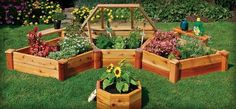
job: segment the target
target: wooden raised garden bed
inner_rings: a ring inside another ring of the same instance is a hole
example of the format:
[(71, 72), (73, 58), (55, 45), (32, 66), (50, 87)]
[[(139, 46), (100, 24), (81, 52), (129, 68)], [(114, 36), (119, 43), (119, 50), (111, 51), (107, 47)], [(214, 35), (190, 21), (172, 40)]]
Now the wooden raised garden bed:
[(202, 36), (196, 36), (193, 31), (193, 30), (184, 31), (177, 27), (178, 28), (174, 28), (173, 31), (174, 31), (180, 35), (181, 37), (182, 34), (187, 36), (193, 38), (200, 40), (204, 43), (207, 44), (209, 39), (209, 36), (206, 35)]
[[(105, 23), (104, 9), (107, 8), (127, 8), (130, 10), (130, 14), (131, 18), (130, 19), (130, 23), (121, 24), (118, 22), (111, 22), (111, 24), (117, 24), (116, 26), (112, 25), (111, 26), (115, 36), (122, 36), (127, 37), (131, 31), (135, 30), (137, 26), (142, 29), (145, 34), (144, 40), (150, 38), (148, 37), (152, 37), (156, 29), (155, 25), (153, 22), (147, 15), (139, 4), (98, 4), (91, 13), (82, 25), (81, 28), (90, 38), (90, 41), (93, 43), (95, 39), (99, 33), (104, 33), (106, 32)], [(98, 50), (96, 50), (97, 55), (95, 57), (96, 62), (94, 64), (97, 68), (109, 65), (110, 63), (117, 64), (120, 60), (125, 59), (126, 59), (139, 69), (141, 61), (139, 50), (131, 49), (99, 49), (99, 48), (95, 46)], [(147, 22), (147, 25), (143, 23), (135, 24), (134, 13), (134, 9), (138, 9), (144, 17)], [(96, 11), (100, 10), (101, 21), (100, 25), (98, 24), (92, 24), (91, 18), (96, 15)], [(92, 44), (94, 45), (96, 45), (96, 44)]]
[(97, 81), (96, 89), (97, 91), (97, 109), (141, 109), (141, 104), (142, 104), (141, 100), (142, 88), (140, 82), (138, 82), (138, 89), (136, 89), (129, 93), (125, 94), (113, 94), (106, 91), (102, 89), (101, 88), (101, 81)]
[[(7, 60), (6, 58), (7, 64), (7, 68), (11, 70), (16, 70), (22, 72), (40, 76), (48, 77), (52, 77), (61, 80), (63, 80), (75, 74), (88, 69), (93, 68), (93, 50), (89, 51), (68, 59), (55, 60), (43, 57), (36, 56), (32, 55), (29, 54), (29, 47), (26, 47), (18, 49), (14, 50), (15, 49), (10, 49), (5, 52), (6, 54)], [(60, 37), (48, 41), (46, 42), (50, 45), (56, 45), (60, 39), (64, 37), (64, 29), (46, 29), (48, 30), (41, 31), (41, 32), (43, 36), (55, 33), (59, 33)]]
[[(166, 58), (147, 51), (143, 50), (142, 57), (142, 68), (153, 72), (165, 77), (167, 77), (172, 83), (176, 83), (179, 80), (183, 78), (195, 76), (199, 75), (204, 74), (210, 73), (218, 71), (226, 71), (228, 68), (228, 52), (224, 50), (220, 51), (218, 51), (214, 54), (192, 58), (184, 59), (180, 60), (174, 59), (171, 60)], [(149, 39), (142, 45), (142, 49), (146, 48), (144, 47), (155, 37), (153, 37)]]

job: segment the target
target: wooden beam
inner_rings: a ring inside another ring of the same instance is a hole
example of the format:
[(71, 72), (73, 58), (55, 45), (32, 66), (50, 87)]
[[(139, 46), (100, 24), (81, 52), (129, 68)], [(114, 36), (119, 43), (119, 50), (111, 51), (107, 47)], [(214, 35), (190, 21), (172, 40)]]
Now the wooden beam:
[(98, 10), (98, 6), (96, 6), (91, 13), (90, 15), (89, 13), (89, 15), (86, 20), (85, 20), (81, 26), (81, 27), (82, 32), (87, 23), (92, 17), (93, 15), (94, 17), (94, 15), (97, 11)]
[(101, 8), (101, 28), (104, 29), (104, 23), (105, 25), (104, 20), (104, 8)]
[(142, 13), (145, 18), (146, 18), (153, 28), (154, 30), (158, 30), (157, 29), (154, 23), (148, 16), (145, 12), (143, 8), (141, 7), (139, 7), (140, 12)]
[(16, 50), (14, 49), (8, 49), (6, 52), (5, 50), (6, 58), (7, 69), (12, 70), (14, 69), (13, 54), (13, 52)]
[(135, 54), (135, 68), (141, 69), (142, 67), (142, 62), (143, 52), (141, 48), (137, 48), (139, 49), (136, 49)]
[(170, 82), (175, 83), (180, 79), (179, 63), (179, 61), (177, 60), (172, 60), (170, 61), (169, 62), (170, 69), (169, 80)]
[(59, 75), (58, 79), (62, 81), (64, 81), (66, 78), (66, 73), (68, 69), (68, 60), (64, 59), (62, 59), (58, 61), (58, 65), (59, 69), (58, 68), (59, 72), (59, 74), (58, 77)]
[(56, 33), (60, 33), (66, 29), (64, 28), (58, 29), (50, 28), (48, 29), (47, 29), (37, 32), (39, 33), (43, 34), (41, 35), (44, 36)]
[(97, 7), (102, 8), (102, 7), (105, 8), (136, 8), (140, 7), (140, 4), (98, 4)]
[(90, 22), (88, 20), (87, 24), (88, 30), (88, 34), (90, 39), (90, 43), (92, 43), (93, 42), (91, 29), (90, 26)]

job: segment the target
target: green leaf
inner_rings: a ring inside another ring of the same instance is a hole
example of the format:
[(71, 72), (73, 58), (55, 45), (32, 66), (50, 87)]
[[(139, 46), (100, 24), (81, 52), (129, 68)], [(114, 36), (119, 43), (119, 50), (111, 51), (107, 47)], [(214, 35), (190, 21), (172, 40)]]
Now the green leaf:
[(103, 89), (104, 89), (109, 86), (111, 85), (109, 80), (108, 79), (104, 79), (106, 80), (103, 80)]
[(130, 83), (130, 76), (126, 73), (124, 73), (122, 77), (123, 77), (123, 80), (124, 78), (126, 82), (129, 83)]
[(131, 82), (130, 83), (134, 85), (137, 85), (137, 82), (132, 79), (131, 78)]
[(116, 87), (117, 90), (121, 93), (121, 92), (124, 87), (124, 82), (117, 82)]
[(124, 82), (124, 86), (122, 90), (123, 92), (127, 92), (129, 89), (129, 84), (125, 83)]

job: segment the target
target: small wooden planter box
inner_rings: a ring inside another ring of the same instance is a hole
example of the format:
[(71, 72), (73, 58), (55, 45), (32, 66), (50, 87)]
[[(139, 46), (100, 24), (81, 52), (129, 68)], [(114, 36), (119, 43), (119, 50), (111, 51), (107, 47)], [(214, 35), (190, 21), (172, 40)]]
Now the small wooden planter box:
[(97, 109), (141, 109), (141, 102), (142, 90), (140, 82), (139, 83), (138, 89), (135, 90), (127, 94), (112, 94), (100, 88), (101, 81), (97, 81), (97, 87), (96, 85), (97, 95)]
[[(93, 50), (89, 51), (68, 59), (55, 60), (43, 57), (36, 56), (32, 55), (29, 54), (29, 47), (24, 47), (26, 48), (21, 48), (16, 50), (12, 49), (10, 49), (5, 52), (6, 53), (7, 61), (7, 68), (11, 70), (15, 70), (26, 73), (47, 77), (52, 77), (61, 80), (63, 80), (75, 74), (88, 69), (93, 68)], [(59, 30), (51, 29), (41, 31), (42, 35), (46, 35), (54, 33), (62, 33), (64, 29)], [(56, 38), (46, 42), (50, 45), (55, 45), (60, 39), (61, 38)], [(48, 31), (50, 30), (51, 32)]]
[(186, 59), (180, 60), (170, 60), (166, 58), (160, 56), (149, 52), (144, 50), (143, 52), (142, 63), (142, 68), (153, 72), (161, 75), (168, 78), (172, 83), (176, 83), (179, 80), (183, 78), (195, 76), (203, 74), (207, 74), (212, 72), (221, 71), (226, 71), (228, 68), (228, 52), (223, 50), (224, 51), (219, 51), (215, 54), (193, 58)]
[(182, 28), (174, 28), (173, 31), (174, 31), (180, 35), (183, 34), (189, 37), (194, 38), (200, 40), (204, 43), (207, 44), (209, 39), (209, 36), (206, 35), (202, 36), (196, 36), (193, 32), (192, 30), (184, 31), (180, 29)]

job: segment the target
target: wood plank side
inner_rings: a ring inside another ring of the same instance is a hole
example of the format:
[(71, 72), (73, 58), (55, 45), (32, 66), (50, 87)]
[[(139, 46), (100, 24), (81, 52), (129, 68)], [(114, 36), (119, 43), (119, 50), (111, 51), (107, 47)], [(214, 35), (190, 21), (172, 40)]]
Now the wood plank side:
[(90, 51), (86, 52), (76, 56), (69, 59), (68, 60), (68, 68), (72, 68), (77, 67), (86, 63), (94, 61), (93, 60), (93, 51)]
[(146, 52), (148, 51), (143, 51), (143, 62), (146, 62), (144, 63), (149, 64), (156, 67), (161, 68), (161, 69), (166, 71), (170, 71), (170, 67), (168, 63), (169, 60), (160, 56), (156, 55), (152, 53)]
[(66, 79), (67, 78), (71, 76), (75, 75), (83, 71), (93, 68), (93, 61), (85, 63), (84, 63), (79, 66), (69, 68), (67, 73), (65, 75)]
[(135, 49), (104, 49), (102, 50), (103, 58), (104, 59), (121, 59), (121, 60), (125, 58), (130, 59), (135, 57)]
[(51, 28), (37, 32), (40, 33), (42, 34), (42, 36), (50, 35), (51, 34), (63, 32), (65, 29), (65, 28), (58, 29)]
[(153, 73), (163, 76), (167, 78), (169, 78), (169, 72), (154, 66), (148, 64), (144, 62), (141, 64), (143, 65), (142, 68), (146, 70), (151, 71)]
[[(103, 67), (105, 67), (111, 64), (111, 63), (115, 65), (119, 65), (118, 64), (123, 58), (112, 59), (106, 58), (104, 59), (102, 59)], [(125, 59), (132, 65), (134, 65), (135, 61), (134, 59)]]
[(29, 64), (17, 62), (14, 62), (14, 69), (18, 71), (26, 73), (40, 76), (49, 77), (57, 78), (58, 80), (58, 71), (56, 70), (49, 69), (44, 67), (40, 67)]
[(205, 65), (209, 65), (221, 62), (221, 55), (217, 54), (213, 54), (211, 55), (203, 56), (199, 57), (186, 59), (182, 60), (180, 60), (180, 69), (186, 69), (194, 67), (204, 66)]
[(45, 57), (40, 57), (27, 54), (16, 52), (13, 53), (13, 58), (14, 62), (22, 63), (32, 65), (39, 67), (45, 68), (53, 70), (58, 70), (58, 62), (56, 60), (44, 58)]
[(190, 77), (204, 74), (213, 73), (217, 71), (221, 71), (221, 63), (214, 63), (214, 64), (202, 66), (197, 67), (193, 68), (189, 68), (187, 69), (181, 70), (181, 74), (180, 72), (181, 78), (183, 78)]

